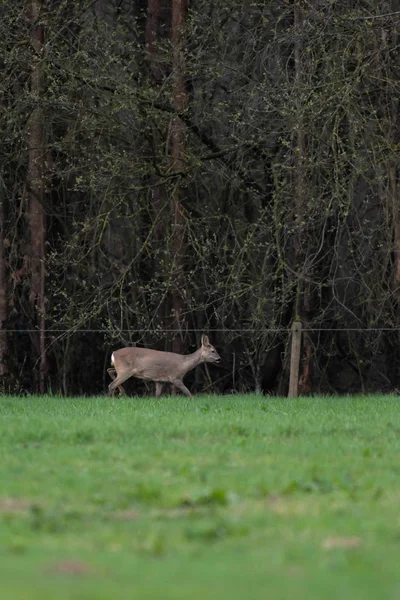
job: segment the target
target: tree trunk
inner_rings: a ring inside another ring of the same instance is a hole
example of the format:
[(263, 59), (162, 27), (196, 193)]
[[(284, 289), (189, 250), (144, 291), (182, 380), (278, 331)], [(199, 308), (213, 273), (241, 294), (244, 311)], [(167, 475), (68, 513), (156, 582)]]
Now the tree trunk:
[[(185, 242), (184, 237), (185, 218), (181, 204), (181, 186), (178, 178), (173, 186), (171, 197), (172, 230), (171, 237), (171, 250), (174, 279), (174, 286), (171, 299), (173, 318), (173, 327), (175, 331), (173, 345), (173, 352), (183, 353), (183, 333), (186, 327), (184, 315), (185, 302), (184, 297), (185, 284), (184, 269)], [(184, 46), (184, 27), (187, 8), (187, 0), (172, 0), (172, 36), (173, 58), (173, 105), (177, 112), (183, 112), (187, 107), (188, 97), (185, 79), (185, 68), (183, 52)], [(178, 173), (182, 171), (185, 165), (185, 125), (179, 117), (175, 116), (172, 121), (171, 138), (171, 148), (172, 170)]]
[(147, 13), (145, 31), (145, 44), (147, 52), (149, 56), (149, 65), (151, 73), (155, 83), (160, 83), (162, 79), (162, 73), (157, 60), (157, 43), (160, 31), (160, 26), (162, 22), (162, 11), (161, 0), (148, 0), (147, 7)]
[(394, 262), (393, 285), (395, 297), (399, 303), (400, 299), (400, 210), (397, 185), (396, 167), (393, 164), (388, 167), (388, 173), (389, 195), (391, 207), (391, 212), (393, 220), (393, 252)]
[[(149, 72), (150, 86), (157, 89), (161, 86), (165, 75), (162, 68), (159, 43), (163, 28), (167, 28), (165, 0), (148, 0), (145, 33), (145, 43)], [(168, 279), (166, 264), (163, 260), (166, 242), (166, 222), (161, 216), (168, 203), (165, 183), (155, 169), (149, 179), (153, 213), (153, 219), (155, 223), (153, 230), (155, 251), (154, 256), (155, 270), (163, 282)], [(169, 124), (164, 123), (152, 123), (151, 143), (154, 161), (157, 165), (162, 164), (165, 156), (165, 149)], [(158, 321), (164, 327), (169, 318), (169, 299), (163, 295), (156, 308)], [(170, 9), (169, 2), (167, 8)], [(168, 345), (165, 349), (170, 349)]]
[[(148, 0), (145, 33), (145, 45), (148, 56), (148, 61), (151, 81), (151, 85), (158, 85), (162, 82), (163, 76), (161, 69), (158, 62), (158, 49), (157, 42), (159, 38), (161, 25), (163, 25), (161, 0)], [(163, 200), (163, 192), (161, 184), (157, 185), (157, 181), (156, 176), (152, 175), (151, 181), (155, 218), (157, 222), (155, 229), (155, 234), (157, 242), (163, 241), (165, 233), (163, 223), (159, 218), (162, 210)], [(152, 142), (155, 154), (158, 148), (162, 146), (158, 129), (154, 125), (152, 136)], [(155, 158), (156, 162), (158, 158), (156, 154)]]
[(45, 259), (46, 217), (44, 208), (45, 186), (45, 141), (43, 112), (41, 106), (41, 99), (43, 88), (43, 76), (42, 63), (44, 47), (44, 28), (40, 23), (41, 11), (43, 7), (42, 0), (32, 0), (31, 5), (32, 41), (33, 52), (31, 78), (31, 92), (33, 108), (28, 127), (27, 143), (28, 147), (28, 167), (27, 178), (28, 200), (28, 214), (30, 234), (30, 271), (31, 283), (29, 299), (32, 307), (34, 323), (38, 329), (38, 333), (34, 338), (34, 345), (39, 358), (39, 392), (44, 394), (47, 369), (47, 364), (45, 338)]
[[(306, 280), (305, 264), (306, 258), (304, 249), (307, 245), (307, 196), (306, 159), (307, 152), (303, 118), (302, 95), (303, 78), (302, 47), (302, 32), (304, 19), (303, 0), (296, 0), (294, 4), (294, 29), (295, 91), (297, 99), (296, 116), (296, 126), (294, 138), (295, 154), (294, 174), (295, 191), (296, 232), (295, 249), (295, 269), (298, 276), (296, 295), (296, 306), (294, 318), (300, 318), (303, 322), (306, 330), (309, 322), (310, 302), (310, 288)], [(303, 357), (301, 363), (299, 382), (299, 391), (300, 395), (308, 392), (311, 388), (311, 372), (312, 346), (309, 333), (305, 331), (303, 335)]]
[(4, 376), (8, 373), (7, 354), (7, 335), (4, 328), (7, 320), (7, 283), (6, 270), (5, 243), (5, 197), (3, 183), (0, 183), (0, 376)]

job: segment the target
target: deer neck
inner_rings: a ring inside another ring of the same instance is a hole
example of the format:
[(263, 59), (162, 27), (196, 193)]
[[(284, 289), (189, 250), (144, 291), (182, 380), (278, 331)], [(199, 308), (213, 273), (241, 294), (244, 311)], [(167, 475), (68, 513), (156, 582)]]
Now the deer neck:
[(186, 372), (188, 372), (194, 368), (201, 362), (202, 362), (201, 355), (201, 349), (200, 347), (197, 351), (191, 354), (187, 355), (184, 356), (185, 360), (184, 361)]

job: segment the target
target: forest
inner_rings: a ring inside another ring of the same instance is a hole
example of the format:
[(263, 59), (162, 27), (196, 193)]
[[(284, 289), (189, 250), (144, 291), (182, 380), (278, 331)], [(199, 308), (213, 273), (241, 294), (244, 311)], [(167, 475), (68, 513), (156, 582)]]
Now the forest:
[[(0, 223), (0, 387), (1, 393), (87, 395), (107, 392), (110, 353), (128, 344), (188, 354), (198, 348), (202, 333), (207, 334), (223, 359), (221, 365), (198, 368), (187, 376), (191, 392), (288, 394), (292, 323), (301, 322), (303, 330), (298, 384), (300, 395), (393, 392), (400, 386), (400, 45), (400, 0), (223, 0), (0, 0)], [(130, 393), (148, 394), (145, 382), (131, 382)]]

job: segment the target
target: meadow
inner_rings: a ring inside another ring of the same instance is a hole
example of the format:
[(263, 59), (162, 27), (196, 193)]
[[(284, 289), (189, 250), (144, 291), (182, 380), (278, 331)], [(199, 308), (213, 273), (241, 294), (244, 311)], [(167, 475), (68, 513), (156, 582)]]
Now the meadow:
[(106, 398), (0, 397), (0, 596), (5, 599), (42, 600), (58, 599), (117, 600), (128, 598), (180, 600), (229, 599), (368, 599), (400, 597), (400, 400), (395, 396), (282, 399), (251, 396), (198, 396), (191, 400), (184, 397), (110, 399)]

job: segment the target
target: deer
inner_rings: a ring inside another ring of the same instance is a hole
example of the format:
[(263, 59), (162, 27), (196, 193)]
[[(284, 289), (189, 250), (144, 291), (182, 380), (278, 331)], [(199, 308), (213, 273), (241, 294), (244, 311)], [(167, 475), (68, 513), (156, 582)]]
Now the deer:
[(118, 388), (120, 396), (126, 394), (122, 384), (132, 376), (141, 379), (154, 381), (156, 385), (156, 399), (161, 396), (164, 383), (171, 383), (188, 397), (192, 398), (192, 394), (183, 382), (184, 376), (201, 363), (208, 363), (217, 364), (221, 362), (221, 358), (214, 347), (210, 343), (207, 335), (203, 335), (201, 339), (201, 347), (192, 354), (184, 355), (176, 353), (136, 347), (125, 347), (113, 352), (111, 356), (111, 366), (107, 371), (113, 380), (108, 387), (110, 395), (114, 397), (115, 388)]

